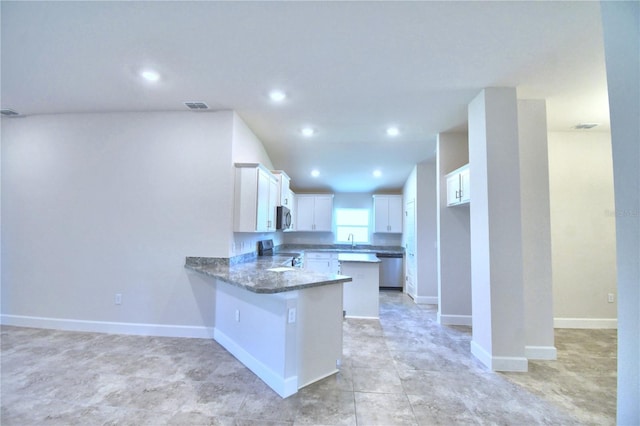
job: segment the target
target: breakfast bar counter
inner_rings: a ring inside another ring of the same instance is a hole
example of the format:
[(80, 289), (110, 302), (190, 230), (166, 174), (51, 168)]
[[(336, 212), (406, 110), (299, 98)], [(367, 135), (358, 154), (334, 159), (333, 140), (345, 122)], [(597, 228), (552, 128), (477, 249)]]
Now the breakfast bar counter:
[(268, 257), (255, 257), (243, 262), (230, 263), (228, 258), (213, 258), (187, 257), (185, 267), (195, 271), (218, 279), (232, 285), (257, 293), (275, 293), (291, 291), (307, 288), (347, 282), (351, 281), (350, 277), (340, 275), (320, 273), (301, 268), (291, 266), (291, 256), (280, 256), (276, 255)]
[(210, 277), (215, 288), (214, 339), (259, 377), (283, 398), (293, 395), (301, 388), (338, 372), (338, 366), (342, 357), (343, 284), (352, 281), (351, 277), (333, 274), (325, 274), (292, 267), (283, 256), (255, 257), (238, 262), (227, 259), (187, 257), (185, 267), (190, 271)]

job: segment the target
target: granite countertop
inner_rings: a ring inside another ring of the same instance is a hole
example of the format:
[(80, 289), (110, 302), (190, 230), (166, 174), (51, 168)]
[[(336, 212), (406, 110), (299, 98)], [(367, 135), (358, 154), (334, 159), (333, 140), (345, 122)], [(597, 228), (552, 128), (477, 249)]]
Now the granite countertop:
[(277, 255), (268, 257), (254, 257), (238, 263), (232, 262), (224, 258), (213, 258), (187, 257), (185, 267), (196, 272), (219, 279), (225, 282), (256, 293), (276, 293), (299, 290), (306, 288), (348, 282), (352, 281), (351, 277), (340, 275), (315, 272), (300, 268), (291, 267), (291, 256), (283, 255)]
[(380, 259), (377, 257), (375, 253), (338, 253), (338, 260), (341, 262), (350, 262), (371, 263), (381, 263)]

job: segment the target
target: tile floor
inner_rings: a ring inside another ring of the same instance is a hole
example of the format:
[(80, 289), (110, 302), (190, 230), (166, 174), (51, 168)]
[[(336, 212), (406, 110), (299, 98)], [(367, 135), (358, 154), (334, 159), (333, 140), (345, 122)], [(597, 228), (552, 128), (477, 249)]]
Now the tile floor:
[(616, 377), (616, 334), (614, 330), (556, 330), (557, 361), (530, 362), (530, 373), (491, 373), (472, 357), (469, 351), (470, 327), (445, 327), (437, 325), (435, 306), (416, 305), (400, 292), (382, 292), (379, 320), (346, 320), (344, 326), (344, 357), (340, 373), (303, 389), (292, 397), (282, 399), (216, 343), (209, 340), (147, 337), (69, 332), (2, 326), (1, 347), (1, 425), (12, 425), (301, 425), (481, 425), (485, 424), (518, 425), (548, 424), (559, 425), (615, 425)]

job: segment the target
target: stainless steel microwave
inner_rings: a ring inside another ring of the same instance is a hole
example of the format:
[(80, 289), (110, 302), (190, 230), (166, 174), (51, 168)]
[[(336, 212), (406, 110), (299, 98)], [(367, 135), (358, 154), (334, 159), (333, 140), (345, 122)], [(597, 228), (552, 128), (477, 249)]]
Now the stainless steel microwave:
[(282, 206), (278, 206), (276, 213), (276, 230), (286, 230), (291, 227), (292, 219), (290, 209), (286, 207)]

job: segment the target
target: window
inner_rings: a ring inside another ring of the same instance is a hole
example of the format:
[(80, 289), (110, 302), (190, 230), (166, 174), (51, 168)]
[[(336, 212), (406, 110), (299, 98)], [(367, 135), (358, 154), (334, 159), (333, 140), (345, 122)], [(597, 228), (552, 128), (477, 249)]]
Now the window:
[(338, 208), (336, 212), (335, 220), (336, 224), (336, 242), (341, 243), (351, 243), (350, 236), (352, 233), (355, 243), (369, 243), (369, 210), (365, 209), (346, 209)]

